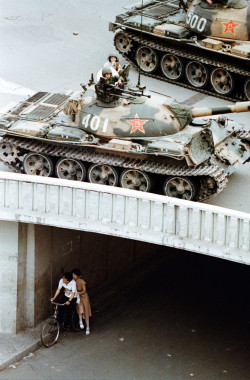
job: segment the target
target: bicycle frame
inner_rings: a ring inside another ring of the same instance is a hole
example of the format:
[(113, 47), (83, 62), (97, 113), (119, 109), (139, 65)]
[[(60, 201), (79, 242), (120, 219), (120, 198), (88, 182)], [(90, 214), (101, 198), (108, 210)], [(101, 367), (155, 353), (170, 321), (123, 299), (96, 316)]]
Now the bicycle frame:
[(64, 303), (62, 304), (54, 302), (55, 301), (51, 301), (51, 304), (55, 305), (54, 312), (53, 316), (51, 317), (54, 318), (57, 320), (58, 320), (59, 306), (63, 306), (66, 304)]

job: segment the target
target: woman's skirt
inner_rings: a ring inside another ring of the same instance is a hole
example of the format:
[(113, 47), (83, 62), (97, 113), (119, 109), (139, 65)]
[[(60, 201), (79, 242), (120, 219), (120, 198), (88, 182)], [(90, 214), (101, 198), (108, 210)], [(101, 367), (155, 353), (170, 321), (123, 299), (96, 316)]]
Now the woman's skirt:
[(78, 304), (76, 304), (76, 309), (78, 314), (83, 314), (85, 319), (90, 319), (88, 318), (92, 315), (91, 312), (91, 308), (89, 298), (87, 293), (83, 294), (85, 295), (80, 295), (80, 303)]

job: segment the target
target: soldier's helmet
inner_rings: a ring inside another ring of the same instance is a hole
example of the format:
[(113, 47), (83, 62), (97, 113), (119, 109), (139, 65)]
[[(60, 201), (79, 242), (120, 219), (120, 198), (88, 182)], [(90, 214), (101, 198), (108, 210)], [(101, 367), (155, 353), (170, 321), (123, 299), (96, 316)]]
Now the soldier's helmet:
[(111, 74), (112, 76), (112, 69), (109, 67), (104, 67), (102, 70), (102, 75), (104, 78), (105, 74)]
[(111, 57), (115, 57), (116, 58), (116, 62), (118, 62), (119, 61), (117, 55), (114, 53), (110, 53), (108, 57), (108, 61), (111, 62)]

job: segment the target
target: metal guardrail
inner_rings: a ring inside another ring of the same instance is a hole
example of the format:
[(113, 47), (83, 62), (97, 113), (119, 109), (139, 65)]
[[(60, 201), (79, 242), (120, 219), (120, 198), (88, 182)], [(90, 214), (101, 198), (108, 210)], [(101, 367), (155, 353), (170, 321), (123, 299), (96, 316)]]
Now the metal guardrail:
[(250, 214), (240, 212), (215, 206), (170, 198), (163, 196), (81, 182), (63, 180), (3, 172), (0, 172), (0, 220), (46, 225), (105, 234), (143, 241), (192, 251), (246, 264), (250, 264)]

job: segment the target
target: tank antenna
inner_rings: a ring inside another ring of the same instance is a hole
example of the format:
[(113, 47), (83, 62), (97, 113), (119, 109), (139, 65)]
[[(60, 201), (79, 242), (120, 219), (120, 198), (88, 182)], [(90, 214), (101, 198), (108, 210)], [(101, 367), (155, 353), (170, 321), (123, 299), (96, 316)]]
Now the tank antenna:
[[(143, 4), (144, 6), (143, 1), (143, 0), (141, 2), (141, 18), (140, 33), (140, 46), (142, 43), (142, 16), (143, 18), (142, 14)], [(141, 67), (139, 64), (138, 80), (137, 86), (140, 90), (141, 84)]]

